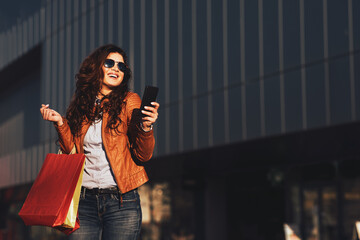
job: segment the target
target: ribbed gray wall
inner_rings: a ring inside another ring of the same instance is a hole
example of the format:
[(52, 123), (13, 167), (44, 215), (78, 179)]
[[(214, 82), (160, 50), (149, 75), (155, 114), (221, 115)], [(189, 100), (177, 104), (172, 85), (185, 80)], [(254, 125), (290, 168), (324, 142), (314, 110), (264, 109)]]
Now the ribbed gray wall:
[[(146, 84), (160, 86), (159, 101), (161, 105), (160, 116), (155, 130), (157, 143), (154, 156), (159, 156), (279, 134), (344, 123), (359, 120), (360, 114), (359, 72), (360, 54), (360, 2), (352, 0), (345, 1), (327, 0), (320, 1), (304, 0), (293, 1), (275, 0), (129, 0), (53, 0), (26, 21), (17, 24), (0, 34), (0, 71), (36, 46), (40, 45), (42, 56), (38, 75), (32, 76), (32, 82), (39, 82), (40, 103), (48, 103), (55, 109), (64, 114), (74, 90), (74, 76), (82, 60), (95, 48), (106, 43), (114, 43), (127, 50), (134, 75), (132, 89), (141, 95)], [(18, 103), (9, 99), (0, 104), (1, 117), (0, 122), (0, 187), (28, 182), (34, 179), (46, 154), (58, 150), (54, 143), (57, 137), (52, 125), (42, 121), (37, 106), (25, 113), (21, 107), (17, 113), (9, 116), (3, 112), (10, 106), (15, 107)], [(24, 136), (34, 123), (39, 132), (30, 144), (22, 145)], [(24, 101), (32, 97), (30, 84), (12, 94), (14, 99), (18, 93)], [(26, 121), (28, 114), (35, 114), (36, 123)]]

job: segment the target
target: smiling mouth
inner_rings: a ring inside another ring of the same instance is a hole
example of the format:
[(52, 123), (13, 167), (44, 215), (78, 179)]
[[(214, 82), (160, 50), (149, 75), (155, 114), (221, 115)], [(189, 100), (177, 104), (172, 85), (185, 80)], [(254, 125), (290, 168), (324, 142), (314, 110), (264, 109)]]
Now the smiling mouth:
[(119, 77), (118, 76), (114, 74), (109, 74), (108, 76), (115, 79)]

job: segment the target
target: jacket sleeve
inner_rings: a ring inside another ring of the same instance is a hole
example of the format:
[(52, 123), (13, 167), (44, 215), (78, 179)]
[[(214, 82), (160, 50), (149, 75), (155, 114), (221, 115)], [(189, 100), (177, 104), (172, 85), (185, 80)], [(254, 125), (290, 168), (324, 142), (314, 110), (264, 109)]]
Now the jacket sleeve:
[(58, 133), (59, 141), (61, 149), (64, 152), (62, 153), (68, 154), (70, 153), (74, 145), (73, 136), (71, 132), (70, 128), (66, 119), (63, 116), (63, 125), (59, 126), (55, 124), (54, 125)]
[(126, 108), (128, 119), (128, 133), (130, 144), (132, 154), (139, 160), (144, 162), (150, 160), (152, 156), (155, 144), (154, 134), (152, 130), (148, 132), (143, 131), (140, 125), (141, 117), (140, 108), (141, 104), (141, 100), (138, 94), (130, 92), (127, 97), (126, 104)]

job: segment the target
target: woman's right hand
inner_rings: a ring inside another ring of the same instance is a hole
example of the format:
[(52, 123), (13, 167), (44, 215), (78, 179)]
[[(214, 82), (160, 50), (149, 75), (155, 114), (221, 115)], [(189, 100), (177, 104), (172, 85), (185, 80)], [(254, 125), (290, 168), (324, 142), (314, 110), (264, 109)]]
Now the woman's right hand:
[(49, 104), (46, 105), (42, 104), (40, 110), (42, 116), (44, 120), (50, 121), (55, 123), (59, 126), (61, 126), (63, 124), (63, 120), (60, 114), (54, 110), (49, 108)]

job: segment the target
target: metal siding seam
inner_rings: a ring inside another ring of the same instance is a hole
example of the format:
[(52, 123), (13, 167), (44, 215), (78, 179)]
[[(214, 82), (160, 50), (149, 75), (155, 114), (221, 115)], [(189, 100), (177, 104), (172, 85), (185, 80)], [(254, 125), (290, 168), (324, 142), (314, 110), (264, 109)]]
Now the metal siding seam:
[(134, 90), (134, 83), (136, 72), (136, 68), (134, 59), (135, 55), (134, 51), (135, 45), (134, 47), (135, 43), (134, 30), (135, 32), (134, 25), (134, 16), (135, 18), (134, 11), (134, 1), (129, 1), (129, 32), (130, 30), (129, 35), (129, 63), (132, 70), (132, 77), (133, 81), (130, 82), (130, 89), (133, 90)]
[[(100, 2), (99, 3), (98, 9), (99, 11), (99, 18), (98, 22), (99, 26), (99, 45), (103, 45), (104, 43), (104, 26), (105, 28), (104, 23), (104, 2), (102, 1)], [(130, 3), (132, 2), (134, 1), (130, 1)]]
[(23, 27), (23, 23), (18, 22), (17, 25), (17, 54), (16, 54), (14, 59), (12, 60), (14, 60), (19, 57), (23, 54), (23, 43), (22, 38), (23, 36), (22, 31)]
[(229, 116), (229, 89), (228, 68), (228, 36), (227, 7), (227, 0), (223, 0), (223, 53), (223, 75), (224, 97), (224, 127), (225, 143), (229, 143), (230, 139), (230, 135)]
[(60, 1), (59, 4), (59, 29), (60, 27), (59, 36), (59, 58), (58, 73), (59, 71), (58, 78), (58, 107), (59, 105), (58, 110), (60, 114), (63, 114), (64, 110), (64, 86), (65, 66), (64, 60), (65, 58), (65, 19), (64, 14), (65, 16), (64, 5), (64, 1)]
[(183, 31), (182, 19), (183, 21), (182, 14), (183, 14), (182, 7), (182, 0), (178, 0), (178, 67), (179, 73), (178, 78), (178, 82), (179, 114), (179, 151), (182, 152), (184, 148), (184, 126), (183, 105), (184, 107), (183, 98), (183, 61), (183, 43), (182, 39)]
[(355, 77), (354, 56), (354, 41), (353, 20), (353, 11), (352, 0), (348, 0), (348, 15), (349, 35), (349, 62), (350, 82), (350, 87), (351, 107), (351, 120), (354, 121), (356, 120), (356, 102), (355, 81)]
[(22, 44), (23, 46), (23, 54), (27, 52), (28, 50), (29, 37), (28, 36), (28, 24), (29, 26), (28, 22), (29, 20), (28, 19), (24, 21), (22, 25), (23, 25), (23, 32), (22, 30), (23, 38), (22, 37), (23, 42)]
[(28, 37), (29, 41), (28, 43), (28, 47), (31, 48), (34, 46), (34, 15), (29, 18), (28, 33)]
[(193, 148), (196, 149), (198, 148), (198, 124), (197, 117), (198, 119), (197, 110), (197, 98), (195, 97), (197, 93), (197, 34), (196, 32), (197, 28), (196, 23), (197, 25), (196, 16), (196, 0), (192, 0), (192, 8), (191, 12), (192, 24), (192, 91), (193, 99), (192, 103), (193, 111), (193, 132), (192, 130), (193, 136)]
[[(65, 101), (67, 106), (70, 101), (71, 95), (71, 84), (73, 79), (72, 78), (72, 55), (71, 46), (72, 46), (71, 42), (72, 36), (71, 32), (72, 28), (72, 24), (67, 24), (66, 27), (66, 47), (67, 51), (65, 51), (66, 57), (66, 62), (65, 81)], [(70, 18), (71, 20), (71, 0), (67, 0), (67, 5), (66, 16), (68, 22)]]
[(141, 81), (140, 85), (141, 87), (140, 92), (143, 93), (145, 88), (146, 80), (146, 66), (145, 68), (146, 62), (146, 27), (145, 14), (146, 16), (145, 7), (145, 1), (147, 0), (141, 0), (140, 5), (141, 3), (140, 8), (141, 13), (140, 16), (141, 20), (140, 21), (140, 32), (141, 36), (140, 37), (141, 51), (141, 55), (140, 59), (141, 63), (140, 69), (141, 67), (140, 76)]
[(304, 0), (300, 0), (299, 2), (300, 14), (300, 42), (301, 62), (301, 80), (302, 100), (302, 114), (303, 130), (307, 129), (307, 101), (306, 96), (306, 79), (305, 58), (305, 40), (304, 11)]
[(118, 2), (118, 14), (119, 12), (118, 17), (118, 44), (119, 44), (121, 48), (122, 46), (123, 42), (122, 38), (123, 36), (122, 32), (123, 34), (123, 23), (122, 19), (123, 15), (122, 12), (123, 14), (123, 2), (124, 1), (120, 0)]
[[(157, 86), (157, 0), (153, 0), (152, 5), (152, 42), (153, 56), (152, 60), (153, 66), (153, 71), (152, 84), (155, 86)], [(158, 135), (156, 130), (157, 129), (157, 125), (155, 125), (155, 130), (154, 132), (155, 138), (156, 140)], [(154, 155), (156, 155), (158, 151), (157, 143), (155, 146), (154, 153)]]
[(211, 0), (207, 0), (207, 55), (208, 53), (207, 63), (208, 91), (208, 117), (209, 123), (208, 127), (209, 139), (209, 146), (213, 146), (213, 116), (212, 91), (212, 71), (211, 73), (212, 67), (212, 54), (211, 50), (212, 46), (212, 41), (211, 37), (212, 33), (211, 28)]
[(89, 43), (90, 51), (93, 51), (95, 48), (95, 10), (96, 12), (95, 5), (95, 0), (91, 0), (90, 3), (90, 9), (91, 7), (90, 14), (90, 30)]
[(330, 85), (329, 80), (330, 82), (329, 69), (329, 57), (328, 36), (328, 27), (327, 6), (327, 0), (323, 0), (323, 31), (324, 37), (323, 35), (324, 53), (324, 65), (325, 95), (326, 124), (330, 126), (331, 120), (331, 115), (330, 90)]
[(284, 63), (284, 48), (283, 35), (284, 37), (283, 28), (283, 0), (278, 0), (278, 24), (279, 30), (278, 34), (279, 42), (278, 47), (279, 45), (279, 67), (280, 75), (279, 73), (280, 81), (280, 99), (281, 119), (281, 133), (285, 133), (286, 132), (286, 128), (285, 101), (285, 94)]
[(73, 36), (72, 40), (73, 40), (72, 46), (73, 46), (72, 56), (73, 62), (72, 67), (73, 71), (73, 75), (76, 73), (79, 67), (79, 49), (78, 51), (79, 43), (79, 22), (77, 18), (78, 18), (79, 12), (79, 0), (74, 0), (73, 3), (73, 16), (72, 20), (73, 26)]
[(262, 0), (258, 0), (258, 18), (259, 24), (258, 22), (259, 30), (258, 28), (259, 38), (259, 82), (260, 106), (260, 110), (261, 136), (265, 136), (266, 134), (265, 119), (265, 102), (264, 97), (265, 99), (264, 86), (264, 49), (263, 28), (263, 2)]
[(86, 57), (87, 41), (87, 21), (86, 16), (87, 12), (87, 1), (82, 1), (81, 12), (81, 49), (81, 57), (82, 59)]
[(5, 47), (4, 40), (4, 33), (0, 33), (0, 52), (3, 54), (0, 54), (0, 71), (3, 68), (5, 56), (6, 52), (5, 54), (5, 49), (4, 45)]
[(108, 0), (108, 41), (109, 43), (113, 43), (114, 42), (113, 35), (114, 37), (113, 32), (113, 28), (114, 30), (113, 25), (113, 0)]
[(39, 20), (40, 16), (40, 12), (37, 12), (34, 17), (34, 45), (35, 45), (39, 42), (40, 36), (40, 22)]
[(165, 103), (169, 106), (164, 109), (165, 111), (165, 151), (167, 154), (170, 153), (170, 140), (171, 142), (170, 133), (170, 105), (169, 107), (170, 99), (170, 69), (169, 65), (170, 59), (170, 45), (169, 47), (170, 41), (169, 31), (170, 27), (169, 6), (169, 0), (165, 0), (165, 5), (164, 9), (165, 13), (165, 21), (164, 25), (165, 39)]
[(246, 103), (246, 78), (245, 71), (246, 73), (245, 64), (245, 33), (245, 0), (240, 0), (240, 49), (241, 59), (240, 63), (241, 73), (241, 99), (242, 129), (242, 136), (243, 140), (247, 140), (247, 124)]

